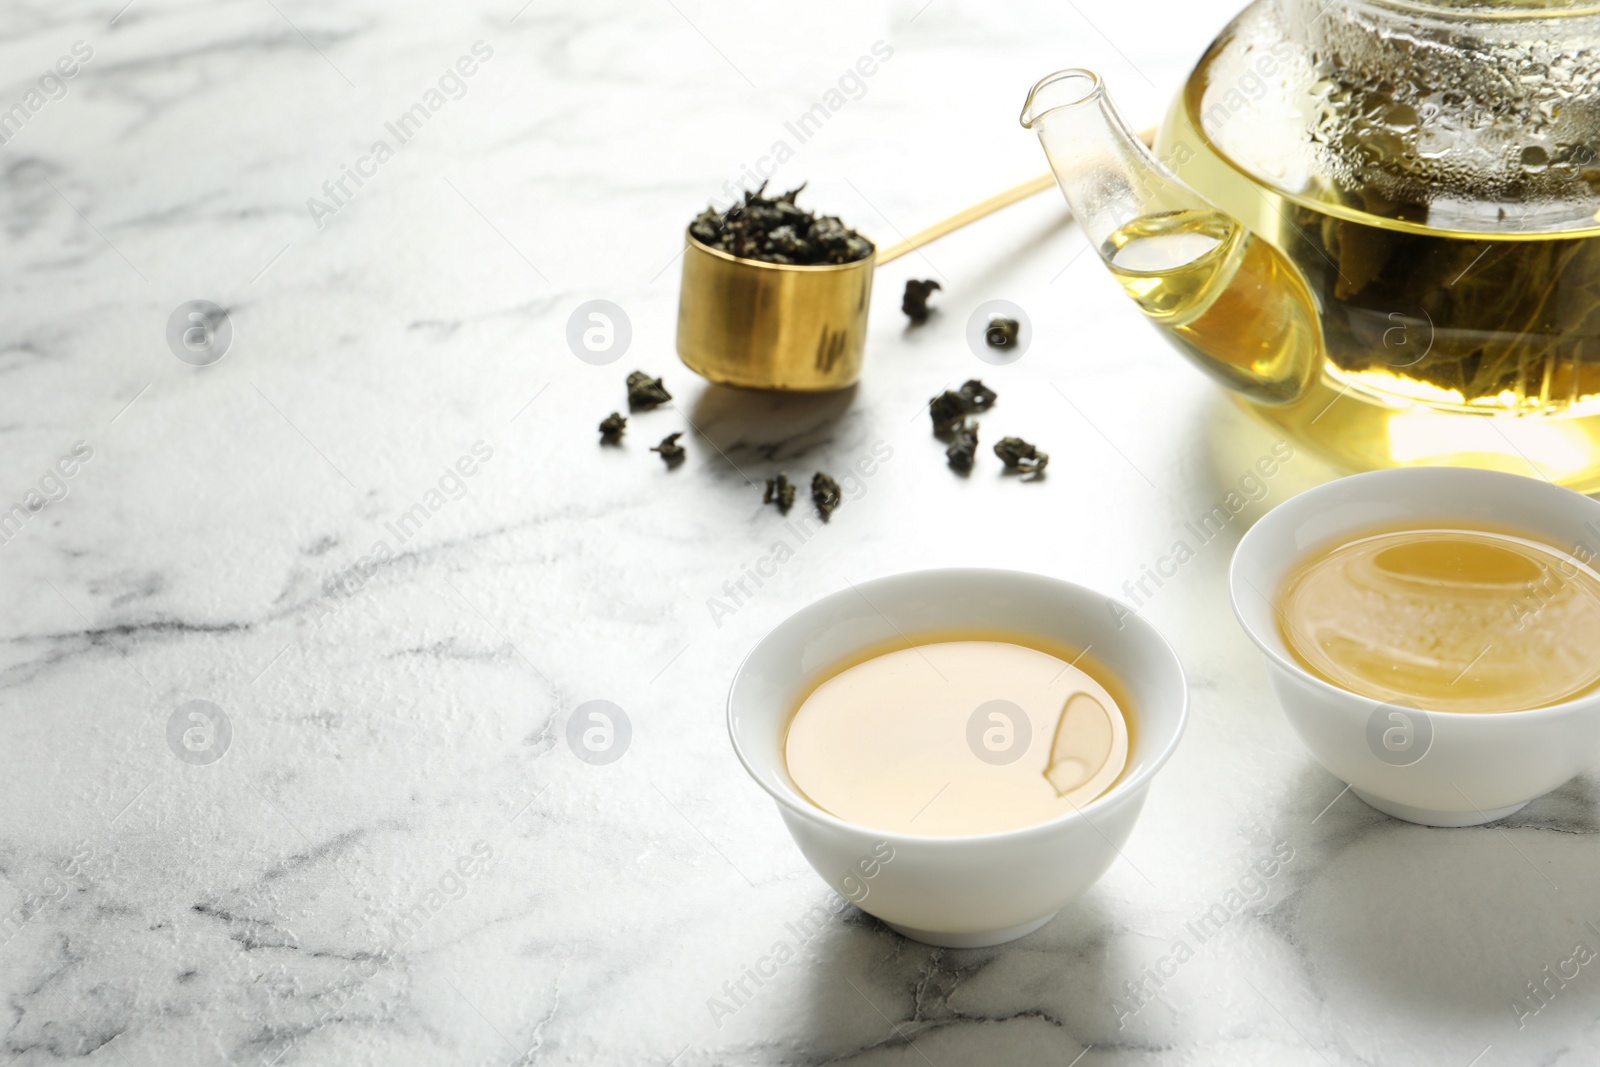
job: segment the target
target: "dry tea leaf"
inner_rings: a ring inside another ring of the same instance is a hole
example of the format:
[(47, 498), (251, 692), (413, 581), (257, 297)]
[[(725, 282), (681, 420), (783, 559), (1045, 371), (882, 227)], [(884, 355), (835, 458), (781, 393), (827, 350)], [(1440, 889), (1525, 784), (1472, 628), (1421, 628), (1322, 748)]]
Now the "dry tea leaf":
[(643, 371), (636, 371), (629, 374), (627, 380), (628, 397), (630, 409), (651, 408), (671, 400), (671, 395), (664, 387), (661, 379), (651, 377)]
[(997, 398), (997, 393), (984, 385), (981, 380), (973, 379), (964, 383), (959, 391), (959, 395), (966, 401), (969, 411), (985, 411), (992, 407)]
[(956, 423), (969, 413), (968, 402), (956, 392), (947, 390), (930, 401), (929, 410), (935, 435), (947, 434)]
[(950, 467), (963, 473), (969, 472), (973, 468), (978, 442), (978, 428), (976, 423), (969, 423), (964, 418), (953, 427), (953, 441), (946, 450), (947, 460)]
[(1009, 436), (1004, 438), (994, 446), (994, 452), (1005, 464), (1008, 469), (1013, 469), (1025, 474), (1036, 474), (1044, 470), (1048, 462), (1048, 454), (1038, 450), (1034, 445), (1018, 437)]
[(659, 454), (669, 467), (673, 466), (682, 461), (685, 455), (685, 449), (676, 443), (682, 435), (682, 431), (669, 434), (656, 446), (652, 446), (651, 450)]
[(948, 434), (963, 417), (974, 412), (987, 411), (997, 399), (997, 393), (987, 388), (980, 380), (972, 379), (963, 384), (958, 392), (947, 390), (939, 396), (930, 401), (929, 408), (935, 434), (941, 436)]
[(991, 319), (985, 331), (985, 343), (991, 347), (1002, 348), (1015, 344), (1019, 336), (1020, 326), (1017, 320), (996, 316)]
[(616, 443), (626, 428), (627, 418), (615, 411), (601, 421), (598, 428), (603, 442)]
[(927, 302), (931, 293), (942, 288), (939, 282), (932, 280), (907, 279), (902, 300), (902, 310), (909, 318), (913, 324), (923, 324), (929, 316), (930, 312)]
[(796, 494), (796, 489), (787, 478), (786, 473), (780, 471), (776, 476), (767, 478), (763, 503), (775, 503), (782, 514), (787, 514), (794, 502)]
[(825, 522), (829, 521), (831, 514), (842, 502), (842, 494), (838, 484), (830, 475), (819, 471), (814, 475), (811, 485), (812, 498), (818, 512)]

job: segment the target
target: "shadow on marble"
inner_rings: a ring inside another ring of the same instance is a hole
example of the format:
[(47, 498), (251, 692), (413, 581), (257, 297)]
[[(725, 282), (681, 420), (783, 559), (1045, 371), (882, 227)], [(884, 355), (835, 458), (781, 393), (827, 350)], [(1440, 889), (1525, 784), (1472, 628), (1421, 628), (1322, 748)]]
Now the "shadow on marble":
[(688, 416), (697, 438), (709, 444), (731, 464), (758, 459), (774, 463), (804, 455), (808, 450), (829, 440), (856, 398), (857, 386), (825, 393), (786, 393), (742, 389), (707, 383), (693, 400)]
[(1600, 835), (1600, 781), (1581, 774), (1547, 794), (1532, 801), (1525, 807), (1492, 825), (1509, 829), (1551, 830), (1569, 834)]
[[(1576, 939), (1600, 946), (1584, 920), (1600, 920), (1593, 906), (1592, 878), (1566, 843), (1572, 834), (1600, 834), (1600, 785), (1582, 776), (1537, 799), (1510, 818), (1475, 828), (1431, 828), (1408, 823), (1375, 811), (1347, 792), (1294, 838), (1308, 854), (1299, 871), (1296, 893), (1268, 922), (1302, 955), (1304, 964), (1331, 1004), (1346, 1001), (1387, 1004), (1400, 1013), (1421, 1012), (1436, 1018), (1485, 1017), (1517, 1030), (1511, 1006), (1544, 971), (1570, 957)], [(1288, 799), (1293, 812), (1318, 812), (1343, 785), (1324, 769), (1309, 764)]]

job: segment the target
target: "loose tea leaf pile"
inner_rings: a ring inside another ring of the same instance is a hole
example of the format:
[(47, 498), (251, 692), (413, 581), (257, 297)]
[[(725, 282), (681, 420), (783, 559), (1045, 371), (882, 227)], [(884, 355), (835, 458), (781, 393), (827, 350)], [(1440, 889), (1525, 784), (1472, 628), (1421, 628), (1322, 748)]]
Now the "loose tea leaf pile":
[[(660, 378), (653, 378), (641, 370), (628, 374), (626, 382), (630, 410), (651, 409), (660, 404), (671, 400), (671, 395), (665, 388)], [(649, 450), (659, 454), (669, 469), (682, 464), (687, 450), (677, 442), (684, 432), (678, 431), (668, 435)], [(602, 445), (619, 445), (629, 420), (618, 411), (614, 411), (598, 425)]]
[[(978, 426), (976, 421), (969, 421), (967, 416), (988, 411), (998, 399), (997, 393), (983, 384), (981, 380), (973, 379), (964, 383), (958, 391), (947, 390), (930, 401), (929, 409), (935, 435), (950, 442), (946, 450), (947, 463), (952, 469), (965, 474), (974, 468), (978, 444)], [(1032, 475), (1044, 470), (1049, 457), (1021, 438), (1005, 437), (993, 449), (1008, 468)]]
[(664, 387), (660, 378), (653, 378), (642, 371), (634, 371), (628, 375), (627, 382), (628, 397), (630, 409), (651, 408), (671, 400), (671, 395)]
[(842, 503), (842, 494), (839, 484), (830, 475), (819, 471), (814, 475), (811, 485), (812, 500), (825, 523), (830, 520), (831, 513)]
[(932, 280), (907, 279), (902, 300), (902, 310), (910, 319), (913, 324), (923, 324), (929, 316), (930, 312), (927, 302), (931, 293), (942, 288), (939, 282)]
[(997, 399), (997, 394), (985, 386), (980, 380), (972, 379), (963, 384), (958, 391), (946, 391), (929, 402), (929, 410), (936, 436), (946, 434), (965, 416), (976, 412), (987, 411)]
[(1009, 436), (1004, 438), (994, 446), (994, 452), (1005, 464), (1007, 468), (1026, 474), (1036, 474), (1044, 470), (1048, 462), (1048, 454), (1038, 450), (1034, 445), (1019, 437)]
[[(978, 422), (968, 417), (989, 410), (997, 400), (997, 393), (977, 379), (970, 379), (957, 390), (947, 390), (928, 401), (934, 436), (948, 442), (945, 452), (948, 466), (963, 475), (970, 473), (975, 465), (979, 439)], [(1009, 470), (1037, 476), (1044, 472), (1049, 456), (1022, 438), (1007, 436), (994, 446), (994, 451)], [(930, 293), (941, 288), (937, 281), (907, 280), (901, 309), (915, 323), (923, 323), (928, 317), (927, 299)], [(1018, 344), (1021, 326), (1018, 320), (1002, 316), (992, 316), (985, 328), (985, 341), (990, 347), (1001, 348)]]
[(765, 181), (757, 190), (745, 192), (743, 201), (720, 213), (710, 206), (691, 224), (690, 233), (700, 243), (742, 258), (782, 264), (809, 265), (851, 263), (871, 256), (875, 249), (869, 240), (845, 226), (836, 216), (820, 216), (796, 205), (795, 200), (805, 183), (775, 198), (764, 197)]
[(776, 476), (767, 478), (763, 503), (775, 503), (781, 514), (787, 514), (793, 505), (796, 494), (796, 488), (788, 480), (785, 472), (779, 472)]

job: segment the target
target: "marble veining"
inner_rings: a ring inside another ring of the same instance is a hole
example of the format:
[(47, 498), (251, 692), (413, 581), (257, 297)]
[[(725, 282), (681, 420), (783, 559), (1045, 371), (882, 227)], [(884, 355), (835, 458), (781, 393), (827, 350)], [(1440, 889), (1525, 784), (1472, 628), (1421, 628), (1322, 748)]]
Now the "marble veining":
[[(1402, 824), (1370, 810), (1304, 755), (1225, 602), (1235, 523), (1136, 605), (1173, 641), (1192, 678), (1193, 722), (1119, 864), (1054, 922), (1010, 946), (961, 952), (916, 945), (831, 896), (731, 754), (721, 719), (727, 681), (752, 642), (797, 606), (856, 580), (912, 567), (979, 563), (1039, 570), (1120, 595), (1276, 443), (1179, 362), (1116, 295), (1053, 194), (1035, 198), (879, 271), (864, 381), (843, 395), (786, 399), (711, 388), (677, 364), (673, 343), (681, 234), (690, 217), (789, 141), (774, 181), (886, 243), (1044, 168), (1015, 114), (1032, 79), (1068, 64), (1100, 67), (1135, 121), (1153, 121), (1231, 5), (878, 0), (751, 8), (722, 1), (424, 4), (23, 0), (0, 13), (5, 70), (0, 185), (7, 250), (0, 348), (0, 963), (0, 1064), (933, 1064), (1580, 1064), (1600, 1057), (1600, 926), (1595, 769), (1493, 827), (1443, 831)], [(760, 492), (771, 474), (846, 470), (867, 454), (885, 457), (835, 514), (756, 584), (745, 576), (790, 533)], [(929, 397), (972, 376), (999, 391), (973, 475), (953, 475), (922, 411)], [(1023, 306), (1037, 341), (1014, 366), (980, 364), (962, 340), (967, 314), (991, 298)], [(633, 339), (617, 363), (589, 365), (567, 347), (568, 316), (592, 298), (624, 309)], [(227, 309), (232, 347), (208, 366), (175, 359), (167, 319), (193, 299)], [(587, 762), (569, 737), (572, 713), (594, 699), (622, 708), (631, 729), (619, 759)], [(635, 367), (665, 376), (673, 403), (632, 415), (620, 445), (601, 448), (595, 431)], [(787, 130), (880, 40), (894, 52), (802, 142)], [(1033, 439), (1053, 456), (1045, 479), (1005, 478), (985, 450), (1006, 433)], [(897, 307), (907, 277), (939, 279), (929, 323), (910, 329)], [(1295, 455), (1253, 509), (1328, 476), (1310, 457)], [(688, 461), (670, 470), (647, 447), (678, 430)], [(402, 142), (386, 126), (421, 101), (430, 116)], [(40, 81), (78, 44), (93, 55), (59, 83)]]

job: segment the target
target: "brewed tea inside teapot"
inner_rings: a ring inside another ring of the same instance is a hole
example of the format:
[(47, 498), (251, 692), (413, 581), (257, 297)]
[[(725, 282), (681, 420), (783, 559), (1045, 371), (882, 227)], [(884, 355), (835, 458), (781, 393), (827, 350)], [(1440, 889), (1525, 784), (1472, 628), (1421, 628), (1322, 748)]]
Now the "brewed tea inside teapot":
[[(1255, 413), (1349, 470), (1421, 464), (1485, 467), (1544, 477), (1585, 491), (1600, 486), (1600, 5), (1459, 0), (1258, 0), (1235, 19), (1205, 53), (1168, 111), (1151, 154), (1133, 139), (1092, 73), (1065, 71), (1042, 80), (1030, 95), (1022, 122), (1038, 132), (1074, 213), (1129, 296), (1169, 289), (1180, 274), (1197, 297), (1183, 314), (1233, 324), (1213, 341), (1175, 336), (1184, 326), (1141, 306), (1187, 356), (1247, 399)], [(1202, 233), (1138, 258), (1143, 273), (1127, 270), (1127, 233), (1192, 233), (1203, 215)], [(1254, 239), (1280, 261), (1249, 276), (1247, 250)]]

